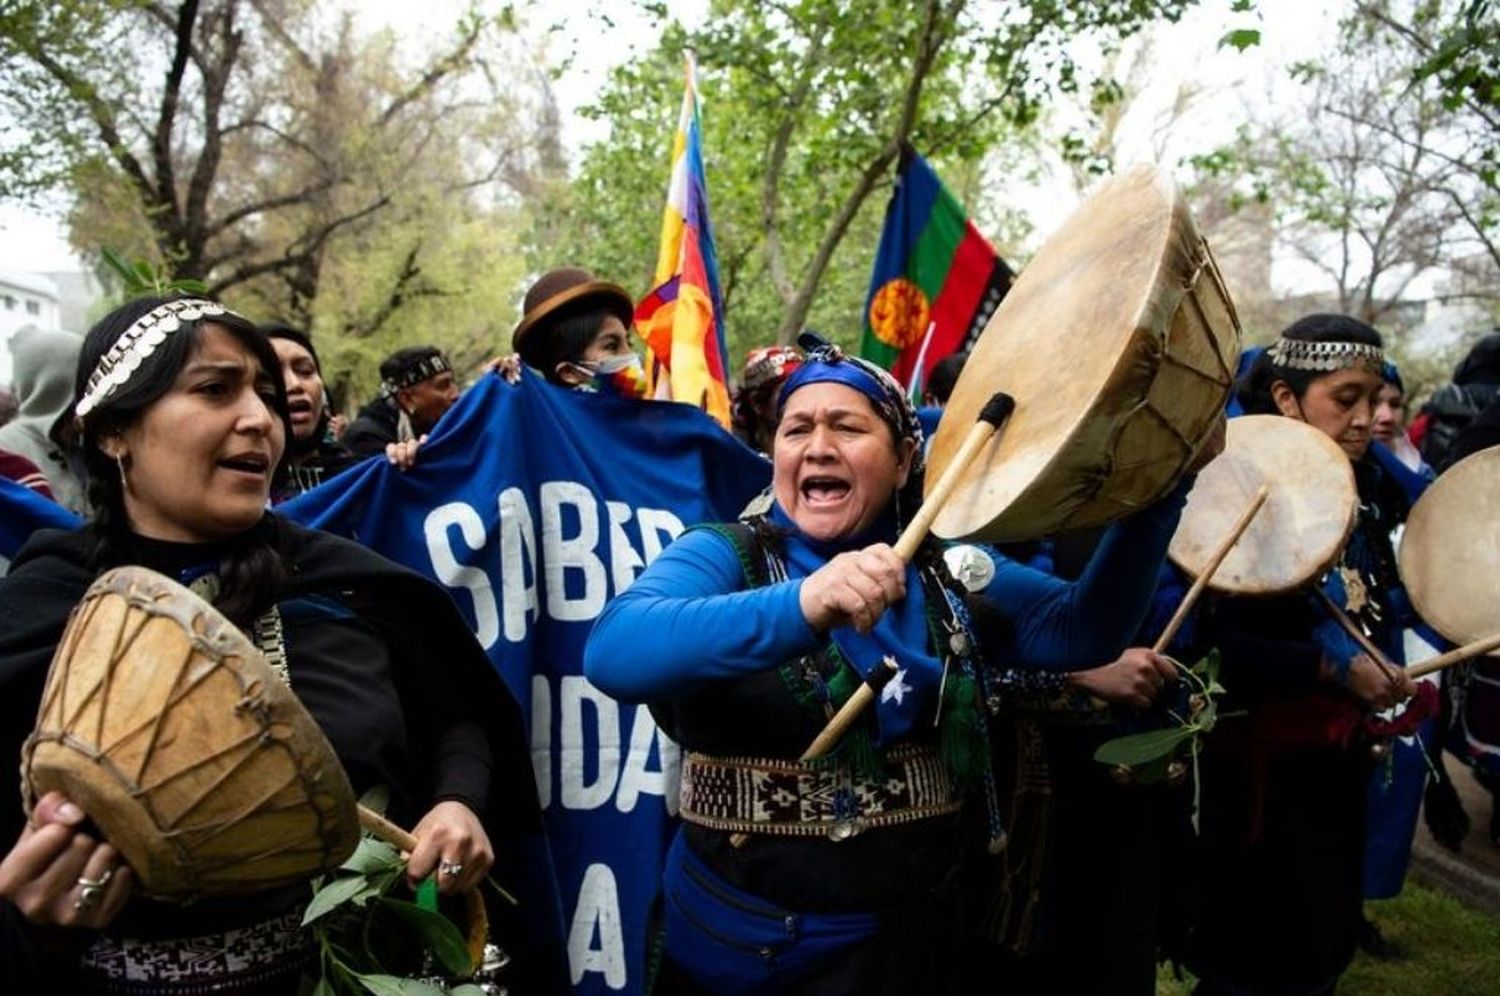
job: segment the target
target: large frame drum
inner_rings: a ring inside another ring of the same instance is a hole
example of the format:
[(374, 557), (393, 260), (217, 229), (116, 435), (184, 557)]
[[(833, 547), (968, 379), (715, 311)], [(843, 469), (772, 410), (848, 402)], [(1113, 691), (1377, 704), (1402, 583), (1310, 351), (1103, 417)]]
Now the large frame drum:
[(1207, 583), (1210, 589), (1233, 595), (1273, 595), (1298, 588), (1322, 576), (1337, 560), (1357, 521), (1358, 497), (1352, 464), (1342, 449), (1320, 430), (1295, 419), (1274, 415), (1252, 415), (1229, 420), (1224, 451), (1200, 471), (1167, 552), (1173, 563), (1195, 578), (1202, 574), (1224, 537), (1262, 484), (1268, 488), (1267, 500)]
[(1486, 638), (1500, 630), (1500, 446), (1478, 451), (1451, 466), (1429, 487), (1409, 513), (1398, 556), (1401, 578), (1419, 615), (1448, 639), (1462, 645)]
[(359, 838), (353, 790), (331, 746), (294, 694), (251, 642), (220, 613), (183, 586), (143, 568), (125, 566), (97, 579), (74, 611), (51, 665), (35, 729), (22, 750), (22, 776), (27, 810), (42, 793), (59, 789), (80, 805), (130, 865), (144, 895), (173, 899), (252, 893), (305, 880), (346, 860)]
[(1044, 246), (1011, 288), (971, 354), (947, 408), (929, 454), (928, 486), (939, 478), (992, 393), (1004, 390), (1016, 399), (1016, 410), (1004, 429), (976, 459), (933, 525), (939, 537), (1015, 541), (1112, 522), (1161, 498), (1184, 473), (1220, 418), (1232, 386), (1240, 345), (1239, 321), (1215, 263), (1172, 179), (1152, 166), (1141, 166), (1105, 182)]

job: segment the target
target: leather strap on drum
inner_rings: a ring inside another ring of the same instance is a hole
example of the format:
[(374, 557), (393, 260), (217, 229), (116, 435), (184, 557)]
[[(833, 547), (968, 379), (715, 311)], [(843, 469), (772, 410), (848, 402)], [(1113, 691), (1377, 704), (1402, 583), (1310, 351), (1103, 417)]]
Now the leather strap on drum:
[(681, 818), (688, 823), (728, 832), (843, 838), (868, 828), (897, 825), (958, 812), (961, 804), (960, 794), (935, 749), (904, 745), (885, 754), (886, 777), (878, 780), (854, 779), (845, 767), (781, 759), (712, 757), (690, 751), (684, 757), (681, 782)]

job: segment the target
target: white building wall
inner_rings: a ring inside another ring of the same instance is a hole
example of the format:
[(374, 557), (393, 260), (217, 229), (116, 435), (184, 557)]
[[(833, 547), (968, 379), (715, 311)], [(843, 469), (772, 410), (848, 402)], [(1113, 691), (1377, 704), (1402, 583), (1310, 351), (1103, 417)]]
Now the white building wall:
[(19, 329), (28, 326), (50, 329), (60, 328), (60, 309), (56, 284), (50, 279), (37, 275), (0, 271), (0, 385), (10, 385), (12, 377), (11, 356), (9, 348), (10, 337)]

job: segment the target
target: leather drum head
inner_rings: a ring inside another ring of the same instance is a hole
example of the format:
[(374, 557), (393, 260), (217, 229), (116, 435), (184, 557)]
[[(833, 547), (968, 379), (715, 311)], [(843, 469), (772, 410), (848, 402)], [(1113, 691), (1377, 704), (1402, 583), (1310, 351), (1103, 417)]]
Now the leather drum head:
[(1148, 165), (1107, 180), (1041, 249), (1007, 294), (970, 355), (932, 443), (925, 485), (932, 489), (994, 391), (1006, 391), (1016, 399), (1015, 411), (1002, 433), (979, 454), (934, 522), (938, 537), (1014, 541), (1111, 522), (1159, 498), (1170, 489), (1214, 425), (1231, 388), (1240, 332), (1227, 292), (1171, 178)]
[(1429, 487), (1410, 512), (1398, 554), (1400, 575), (1417, 612), (1446, 638), (1461, 645), (1488, 637), (1500, 627), (1500, 446), (1473, 453), (1449, 468)]
[(1200, 472), (1169, 547), (1170, 560), (1196, 579), (1263, 484), (1269, 487), (1268, 499), (1210, 580), (1209, 588), (1235, 595), (1268, 595), (1292, 590), (1317, 578), (1335, 562), (1354, 525), (1358, 501), (1352, 465), (1341, 449), (1321, 431), (1295, 419), (1273, 415), (1252, 415), (1229, 420), (1225, 450)]

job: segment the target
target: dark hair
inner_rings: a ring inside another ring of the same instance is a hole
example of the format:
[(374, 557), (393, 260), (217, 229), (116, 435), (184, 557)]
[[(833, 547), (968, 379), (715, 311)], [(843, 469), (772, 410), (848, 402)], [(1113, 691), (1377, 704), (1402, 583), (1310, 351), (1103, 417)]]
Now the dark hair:
[(539, 372), (551, 383), (562, 384), (555, 369), (561, 363), (577, 363), (606, 320), (616, 313), (608, 308), (594, 307), (585, 310), (548, 316), (543, 323), (536, 325), (521, 338), (519, 350), (523, 362)]
[[(100, 447), (101, 440), (130, 426), (171, 389), (208, 323), (224, 328), (252, 353), (275, 385), (274, 411), (283, 423), (287, 439), (292, 438), (288, 405), (276, 355), (265, 335), (252, 323), (230, 312), (189, 323), (166, 338), (143, 360), (132, 376), (81, 420), (80, 443), (88, 480), (88, 497), (99, 542), (93, 561), (99, 571), (127, 562), (129, 529), (119, 471), (114, 461)], [(219, 567), (220, 590), (214, 604), (238, 625), (245, 626), (272, 600), (289, 573), (274, 520), (269, 518), (230, 542)], [(128, 302), (105, 316), (88, 331), (80, 352), (74, 394), (76, 407), (99, 360), (138, 319), (173, 298), (142, 298)]]
[[(1262, 352), (1236, 386), (1237, 396), (1246, 414), (1279, 414), (1270, 389), (1276, 381), (1285, 382), (1300, 401), (1309, 385), (1320, 377), (1332, 372), (1285, 367), (1274, 364), (1272, 349)], [(1347, 342), (1383, 347), (1381, 335), (1372, 326), (1351, 317), (1335, 314), (1315, 314), (1301, 318), (1282, 331), (1281, 337), (1292, 340), (1314, 342)]]
[(294, 327), (278, 322), (260, 324), (259, 331), (269, 339), (282, 339), (296, 343), (309, 353), (321, 377), (321, 362), (309, 336), (303, 331)]
[(965, 350), (951, 354), (937, 362), (931, 369), (927, 384), (927, 392), (941, 404), (946, 404), (950, 397), (969, 355)]

